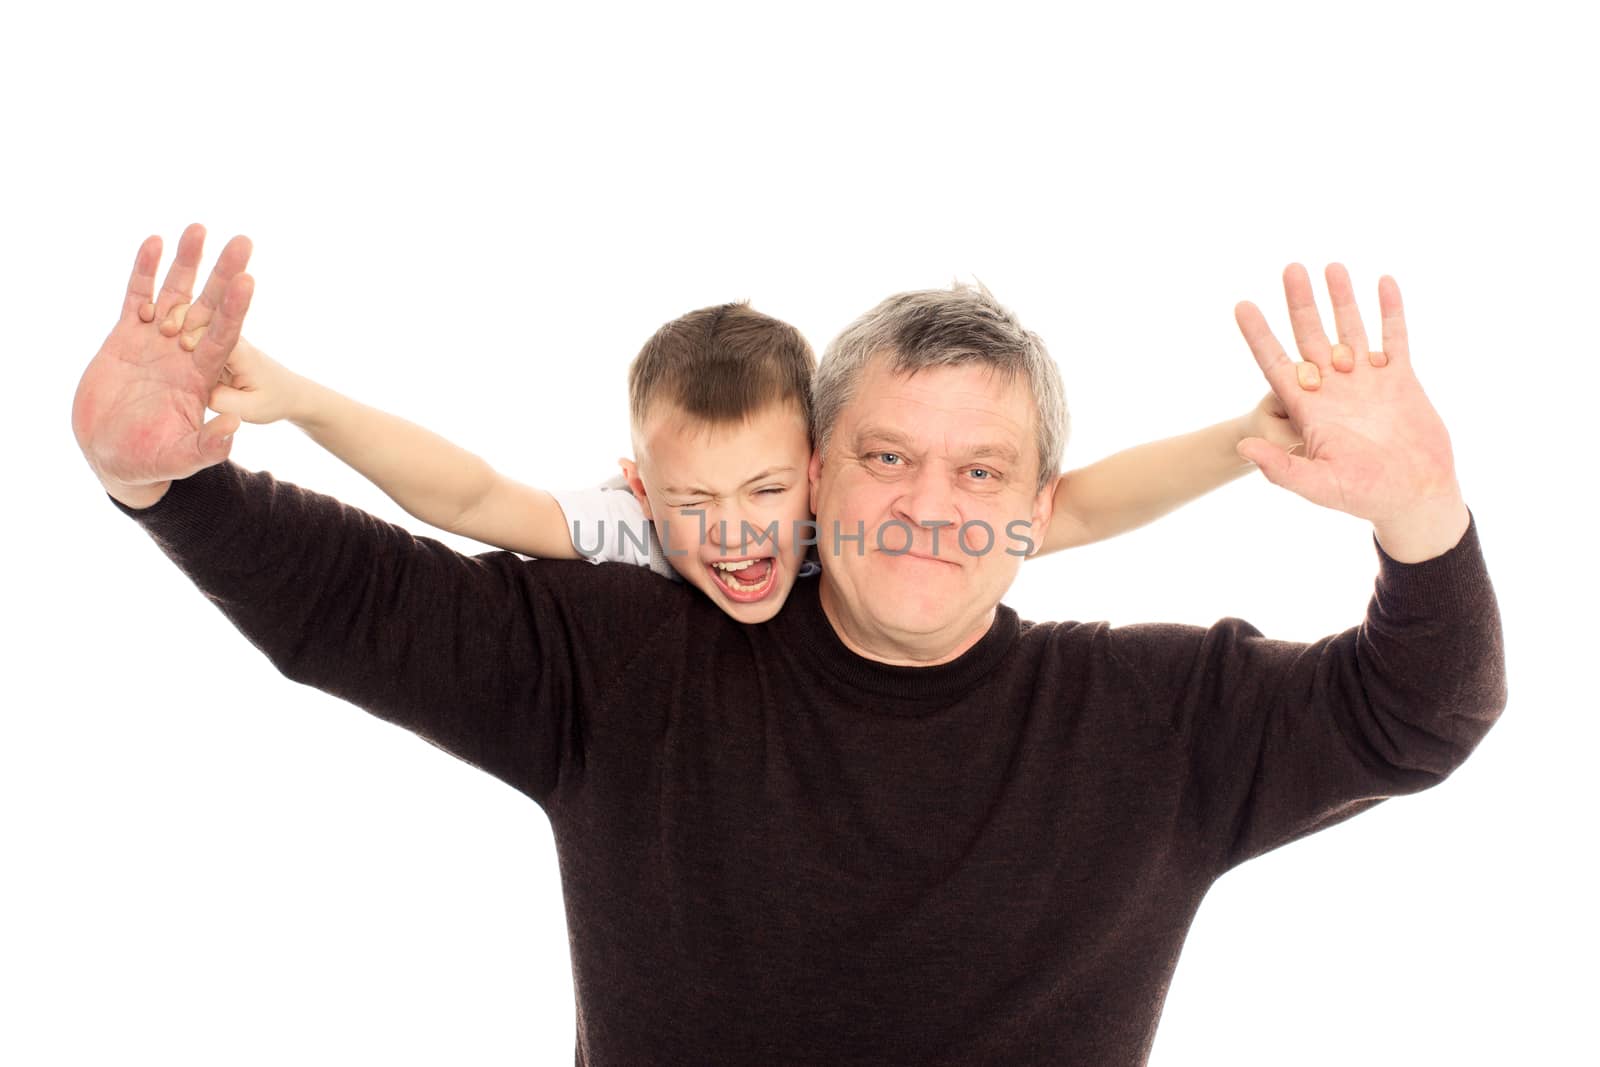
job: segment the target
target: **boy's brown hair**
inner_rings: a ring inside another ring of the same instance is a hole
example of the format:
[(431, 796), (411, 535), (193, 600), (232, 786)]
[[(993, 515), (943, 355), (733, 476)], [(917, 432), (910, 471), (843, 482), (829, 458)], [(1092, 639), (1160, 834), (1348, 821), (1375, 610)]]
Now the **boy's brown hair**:
[(740, 302), (699, 309), (663, 325), (646, 343), (630, 366), (628, 380), (632, 425), (639, 431), (652, 408), (663, 401), (674, 405), (692, 417), (713, 425), (740, 421), (777, 401), (793, 402), (809, 427), (811, 415), (811, 380), (817, 362), (810, 346), (794, 327), (759, 312)]

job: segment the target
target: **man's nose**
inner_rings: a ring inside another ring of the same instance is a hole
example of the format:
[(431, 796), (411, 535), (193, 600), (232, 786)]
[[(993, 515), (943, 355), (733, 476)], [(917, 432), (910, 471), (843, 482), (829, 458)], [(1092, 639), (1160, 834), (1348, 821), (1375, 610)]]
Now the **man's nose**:
[[(915, 472), (913, 479), (897, 503), (896, 517), (909, 524), (915, 533), (914, 543), (925, 546), (931, 544), (935, 535), (931, 527), (946, 526), (953, 528), (959, 526), (961, 520), (956, 506), (954, 489), (946, 472), (931, 464)], [(951, 544), (949, 537), (939, 537), (939, 548), (942, 555), (946, 544)]]

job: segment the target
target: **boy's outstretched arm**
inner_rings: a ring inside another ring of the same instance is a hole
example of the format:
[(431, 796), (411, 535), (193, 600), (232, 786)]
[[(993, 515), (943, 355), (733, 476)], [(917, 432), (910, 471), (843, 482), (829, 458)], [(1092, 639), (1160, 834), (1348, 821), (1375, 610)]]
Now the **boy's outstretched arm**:
[(1276, 402), (1271, 393), (1252, 413), (1185, 434), (1137, 446), (1059, 476), (1055, 492), (1053, 516), (1038, 555), (1081, 546), (1134, 530), (1255, 469), (1235, 451), (1238, 442), (1249, 436), (1264, 437), (1287, 449), (1300, 440), (1285, 418), (1277, 419), (1264, 411)]
[[(286, 419), (305, 432), (317, 443), (379, 487), (409, 514), (431, 525), (500, 548), (542, 558), (577, 559), (562, 510), (550, 494), (506, 478), (478, 456), (407, 420), (361, 403), (287, 369), (241, 338), (230, 357), (221, 383), (212, 392), (209, 407), (220, 413), (237, 415), (245, 422), (266, 423)], [(176, 328), (163, 323), (163, 332)]]
[[(1270, 391), (1249, 413), (1197, 431), (1124, 450), (1091, 465), (1061, 474), (1056, 486), (1053, 517), (1037, 555), (1093, 543), (1136, 529), (1251, 471), (1255, 466), (1235, 449), (1244, 438), (1262, 438), (1288, 452), (1302, 443), (1299, 433), (1277, 395)], [(1331, 367), (1339, 374), (1352, 373), (1358, 355), (1351, 346), (1342, 342), (1331, 347)], [(1316, 392), (1321, 388), (1320, 372), (1312, 362), (1297, 363), (1297, 381), (1303, 391)], [(1389, 362), (1383, 350), (1363, 352), (1370, 366), (1380, 368)]]

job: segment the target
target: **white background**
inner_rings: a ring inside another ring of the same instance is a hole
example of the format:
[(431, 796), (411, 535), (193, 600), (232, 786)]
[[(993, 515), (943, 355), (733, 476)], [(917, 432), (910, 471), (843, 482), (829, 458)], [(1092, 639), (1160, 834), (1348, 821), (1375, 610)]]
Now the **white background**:
[[(9, 1063), (570, 1063), (574, 1030), (568, 949), (549, 824), (526, 798), (400, 731), (277, 675), (101, 493), (69, 436), (72, 389), (114, 318), (139, 240), (205, 221), (213, 254), (233, 232), (252, 235), (257, 294), (246, 335), (297, 370), (441, 431), (534, 485), (589, 485), (626, 452), (625, 366), (657, 324), (697, 306), (746, 297), (822, 343), (884, 294), (978, 276), (1045, 338), (1063, 367), (1075, 420), (1068, 465), (1244, 412), (1264, 386), (1231, 320), (1234, 302), (1252, 298), (1287, 339), (1278, 274), (1287, 262), (1348, 264), (1376, 335), (1376, 278), (1393, 273), (1406, 296), (1416, 369), (1447, 423), (1503, 608), (1512, 699), (1501, 723), (1453, 779), (1249, 864), (1215, 886), (1193, 929), (1166, 1004), (1153, 1064), (1555, 1063), (1594, 1056), (1594, 800), (1592, 473), (1597, 293), (1593, 39), (1567, 20), (1577, 5), (1095, 5), (1092, 13), (971, 5), (507, 8), (460, 3), (386, 6), (59, 5), (8, 14), (0, 50), (5, 185), (0, 279), (6, 310), (5, 730), (0, 745), (0, 1060)], [(1308, 505), (1252, 475), (1143, 532), (1026, 566), (1008, 601), (1031, 618), (1210, 621), (1237, 614), (1274, 636), (1308, 640), (1359, 622), (1377, 561), (1364, 523)], [(241, 430), (233, 458), (410, 524), (396, 506), (286, 425)]]

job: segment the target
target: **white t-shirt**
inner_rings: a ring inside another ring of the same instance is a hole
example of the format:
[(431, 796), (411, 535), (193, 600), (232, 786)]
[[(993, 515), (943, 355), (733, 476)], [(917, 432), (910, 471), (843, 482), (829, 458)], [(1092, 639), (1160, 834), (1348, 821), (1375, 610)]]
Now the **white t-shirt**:
[(598, 487), (550, 492), (564, 513), (569, 535), (580, 556), (594, 563), (617, 562), (650, 567), (654, 572), (677, 581), (682, 580), (665, 556), (651, 521), (644, 516), (642, 507), (629, 489), (626, 480), (619, 475)]

